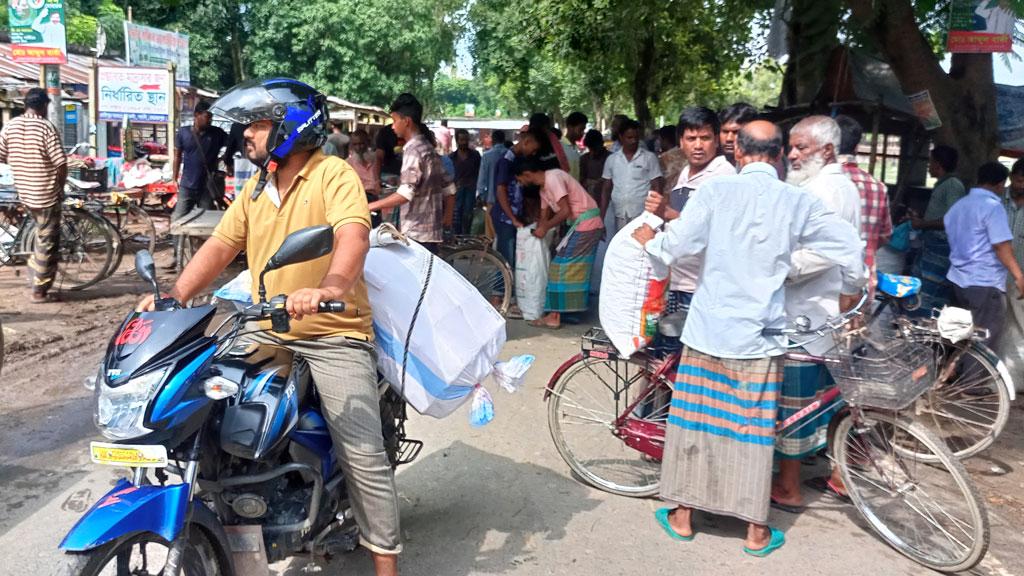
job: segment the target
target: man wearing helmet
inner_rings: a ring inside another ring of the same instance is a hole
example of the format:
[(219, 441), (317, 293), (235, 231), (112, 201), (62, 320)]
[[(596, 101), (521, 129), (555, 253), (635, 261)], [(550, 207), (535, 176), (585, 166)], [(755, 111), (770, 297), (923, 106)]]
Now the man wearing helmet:
[[(244, 126), (245, 156), (261, 169), (260, 175), (249, 180), (208, 241), (200, 249), (181, 274), (169, 296), (182, 302), (189, 300), (214, 281), (239, 252), (245, 251), (255, 290), (259, 273), (287, 235), (308, 226), (328, 224), (335, 230), (335, 251), (329, 256), (275, 270), (265, 278), (269, 294), (288, 294), (287, 309), (293, 318), (290, 333), (278, 335), (263, 331), (246, 336), (250, 341), (281, 345), (302, 356), (309, 364), (347, 483), (352, 509), (361, 533), (361, 543), (371, 551), (377, 575), (397, 575), (397, 554), (401, 551), (398, 505), (393, 473), (382, 440), (370, 309), (362, 269), (369, 246), (370, 219), (365, 193), (358, 175), (343, 159), (323, 154), (320, 148), (326, 139), (325, 97), (310, 86), (288, 79), (242, 82), (213, 104), (212, 112)], [(316, 314), (319, 301), (345, 301), (345, 312)], [(153, 310), (152, 295), (140, 301), (139, 310)]]

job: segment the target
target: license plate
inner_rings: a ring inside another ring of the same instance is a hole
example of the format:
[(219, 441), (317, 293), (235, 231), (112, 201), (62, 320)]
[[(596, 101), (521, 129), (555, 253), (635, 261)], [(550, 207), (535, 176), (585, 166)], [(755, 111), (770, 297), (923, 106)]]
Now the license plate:
[(106, 465), (151, 468), (161, 468), (167, 466), (168, 460), (166, 447), (159, 445), (130, 445), (94, 442), (90, 442), (90, 449), (91, 459), (93, 463)]

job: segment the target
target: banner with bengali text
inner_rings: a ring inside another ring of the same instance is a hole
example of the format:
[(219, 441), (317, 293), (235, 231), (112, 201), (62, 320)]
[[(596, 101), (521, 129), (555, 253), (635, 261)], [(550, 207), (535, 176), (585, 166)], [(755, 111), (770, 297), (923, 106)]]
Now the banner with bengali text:
[(953, 0), (950, 4), (950, 18), (947, 39), (947, 50), (952, 53), (992, 53), (1012, 51), (1012, 37), (1017, 18), (1012, 10), (998, 0)]
[(63, 0), (8, 0), (8, 20), (12, 58), (16, 62), (35, 64), (65, 64), (67, 60), (66, 33), (66, 22)]
[(188, 35), (140, 25), (125, 21), (124, 25), (126, 46), (129, 61), (129, 65), (141, 67), (166, 67), (167, 63), (172, 61), (175, 65), (176, 84), (180, 86), (190, 86), (189, 39)]
[(151, 123), (164, 123), (169, 121), (169, 113), (174, 89), (167, 69), (142, 68), (98, 67), (98, 111), (100, 120), (120, 122), (126, 115), (132, 122)]

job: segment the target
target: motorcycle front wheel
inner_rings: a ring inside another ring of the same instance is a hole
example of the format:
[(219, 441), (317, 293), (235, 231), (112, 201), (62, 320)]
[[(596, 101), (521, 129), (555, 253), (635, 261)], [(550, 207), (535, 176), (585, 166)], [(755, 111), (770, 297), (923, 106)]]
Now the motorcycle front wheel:
[[(169, 550), (170, 543), (155, 534), (143, 533), (131, 537), (119, 539), (87, 552), (68, 552), (58, 574), (62, 576), (155, 576), (163, 574)], [(181, 576), (220, 576), (224, 573), (217, 559), (216, 551), (199, 529), (192, 529), (189, 541), (184, 547), (181, 571)]]

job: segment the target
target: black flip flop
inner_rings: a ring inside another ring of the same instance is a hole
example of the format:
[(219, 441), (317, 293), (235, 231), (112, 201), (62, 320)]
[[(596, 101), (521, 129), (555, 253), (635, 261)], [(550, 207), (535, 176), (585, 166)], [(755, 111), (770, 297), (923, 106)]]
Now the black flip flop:
[(770, 502), (770, 506), (775, 509), (788, 513), (793, 514), (801, 514), (806, 510), (806, 506), (799, 506), (791, 505), (779, 502), (775, 498), (771, 498)]
[(804, 482), (804, 485), (837, 501), (844, 504), (852, 504), (850, 497), (841, 493), (833, 486), (829, 477), (825, 476), (815, 477)]

